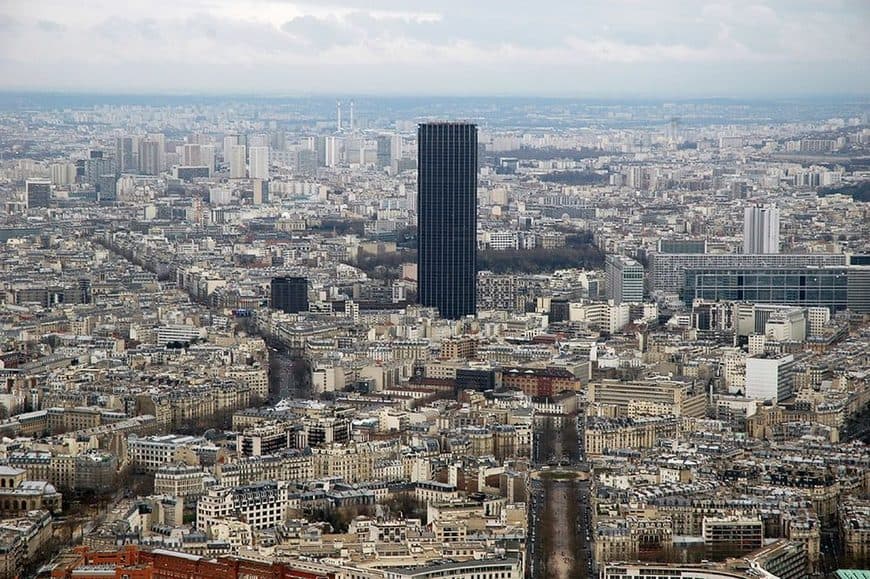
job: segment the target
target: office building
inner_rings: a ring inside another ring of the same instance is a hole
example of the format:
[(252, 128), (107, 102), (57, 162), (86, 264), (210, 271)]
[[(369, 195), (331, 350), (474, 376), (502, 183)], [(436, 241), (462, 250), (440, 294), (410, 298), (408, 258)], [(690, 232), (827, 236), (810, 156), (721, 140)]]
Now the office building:
[(778, 208), (771, 205), (757, 205), (745, 208), (744, 217), (744, 237), (743, 254), (779, 254), (780, 217)]
[(420, 124), (418, 130), (418, 254), (419, 300), (422, 305), (436, 307), (443, 317), (454, 319), (476, 313), (476, 283), (477, 277), (476, 244), (477, 222), (477, 170), (478, 140), (476, 124), (442, 122)]
[(393, 161), (402, 157), (402, 139), (401, 135), (380, 135), (377, 139), (377, 166), (382, 168), (391, 166)]
[(792, 395), (793, 385), (793, 375), (794, 357), (790, 354), (779, 357), (762, 355), (746, 358), (746, 397), (776, 403), (781, 402)]
[(666, 293), (681, 293), (685, 283), (685, 270), (692, 269), (774, 269), (837, 266), (847, 265), (847, 256), (843, 254), (711, 254), (684, 253), (675, 254), (654, 252), (649, 258), (651, 290)]
[(204, 166), (175, 166), (173, 173), (176, 178), (186, 181), (191, 181), (200, 178), (208, 178), (210, 175), (210, 171), (208, 167)]
[(633, 259), (620, 255), (607, 255), (606, 262), (607, 298), (618, 304), (625, 302), (635, 303), (643, 301), (644, 270), (642, 265)]
[(246, 178), (246, 147), (243, 145), (230, 145), (228, 164), (229, 163), (230, 178), (237, 179)]
[(765, 268), (734, 268), (687, 269), (684, 273), (685, 284), (681, 297), (687, 304), (698, 298), (711, 301), (741, 301), (814, 307), (826, 307), (833, 311), (847, 309), (862, 313), (866, 311), (870, 300), (862, 290), (869, 278), (870, 268), (854, 267), (803, 267), (771, 269)]
[(113, 173), (101, 175), (96, 178), (94, 183), (98, 196), (98, 201), (111, 203), (116, 201), (117, 197), (116, 193), (117, 183), (116, 175)]
[(390, 150), (391, 138), (385, 134), (377, 137), (377, 167), (382, 168), (390, 166), (391, 160)]
[(270, 151), (268, 146), (251, 146), (249, 153), (250, 158), (249, 171), (249, 177), (252, 179), (269, 179), (269, 161)]
[(708, 551), (716, 552), (720, 550), (731, 552), (745, 553), (762, 547), (764, 536), (764, 523), (760, 518), (750, 517), (745, 518), (737, 516), (704, 516), (702, 524), (702, 536)]
[[(767, 335), (771, 320), (773, 320), (773, 326), (781, 328), (776, 336), (782, 336), (785, 331), (793, 340), (802, 341), (806, 338), (806, 331), (807, 317), (804, 308), (786, 305), (751, 303), (733, 303), (731, 322), (736, 335), (744, 337), (759, 334)], [(820, 308), (825, 312), (830, 313), (829, 308)], [(773, 337), (770, 339), (781, 339)]]
[(308, 311), (308, 280), (304, 277), (277, 277), (272, 279), (271, 284), (271, 307), (288, 313), (296, 313)]
[(847, 283), (847, 308), (854, 313), (863, 314), (870, 313), (870, 266), (853, 266), (848, 268)]
[(707, 239), (660, 239), (658, 243), (658, 250), (661, 253), (676, 254), (703, 254), (707, 252)]
[(26, 206), (29, 208), (48, 207), (51, 199), (51, 181), (42, 179), (28, 179), (25, 183)]

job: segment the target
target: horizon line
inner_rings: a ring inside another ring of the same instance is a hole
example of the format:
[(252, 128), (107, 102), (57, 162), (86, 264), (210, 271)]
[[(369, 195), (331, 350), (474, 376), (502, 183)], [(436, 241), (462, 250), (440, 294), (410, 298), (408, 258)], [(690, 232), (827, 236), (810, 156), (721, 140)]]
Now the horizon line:
[(620, 94), (611, 92), (578, 94), (548, 93), (537, 94), (524, 92), (512, 93), (500, 92), (484, 93), (414, 93), (392, 92), (375, 93), (366, 91), (354, 92), (331, 92), (327, 91), (301, 92), (268, 91), (260, 92), (240, 92), (209, 90), (142, 90), (104, 89), (0, 88), (0, 96), (31, 95), (82, 97), (190, 97), (272, 99), (278, 98), (297, 99), (365, 98), (454, 99), (513, 99), (626, 101), (641, 100), (669, 101), (716, 100), (759, 100), (763, 101), (806, 100), (825, 98), (848, 99), (870, 99), (870, 92), (851, 92), (759, 93), (734, 93), (730, 94), (700, 93), (669, 94), (665, 93), (630, 93)]

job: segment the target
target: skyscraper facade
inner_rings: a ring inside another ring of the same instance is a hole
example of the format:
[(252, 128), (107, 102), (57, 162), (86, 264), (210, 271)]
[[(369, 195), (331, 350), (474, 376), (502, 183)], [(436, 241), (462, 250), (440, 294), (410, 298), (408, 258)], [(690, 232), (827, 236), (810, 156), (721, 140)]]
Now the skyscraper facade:
[(25, 185), (25, 199), (27, 208), (48, 207), (51, 199), (51, 181), (43, 179), (27, 179)]
[(304, 277), (276, 277), (271, 280), (271, 307), (287, 313), (296, 313), (308, 311), (308, 279)]
[(148, 139), (139, 140), (138, 151), (138, 155), (139, 173), (147, 175), (158, 175), (160, 172), (159, 142)]
[(644, 267), (635, 260), (622, 255), (607, 255), (606, 263), (607, 298), (618, 304), (625, 302), (638, 303), (643, 301), (644, 279)]
[(476, 250), (478, 137), (476, 125), (467, 123), (439, 122), (421, 124), (418, 128), (418, 266), (419, 300), (422, 305), (438, 308), (442, 317), (453, 319), (476, 313), (476, 291), (477, 269)]
[(246, 177), (246, 149), (245, 145), (231, 145), (230, 149), (228, 163), (229, 161), (230, 178), (237, 179), (241, 179)]
[(270, 151), (268, 146), (252, 146), (249, 150), (250, 163), (249, 164), (249, 175), (251, 179), (269, 179), (269, 157)]
[(745, 208), (744, 219), (744, 237), (743, 254), (772, 254), (779, 253), (780, 220), (779, 211), (774, 205), (757, 205)]
[(132, 137), (117, 137), (115, 145), (115, 154), (116, 174), (134, 172), (136, 169), (136, 165), (134, 153), (134, 143)]

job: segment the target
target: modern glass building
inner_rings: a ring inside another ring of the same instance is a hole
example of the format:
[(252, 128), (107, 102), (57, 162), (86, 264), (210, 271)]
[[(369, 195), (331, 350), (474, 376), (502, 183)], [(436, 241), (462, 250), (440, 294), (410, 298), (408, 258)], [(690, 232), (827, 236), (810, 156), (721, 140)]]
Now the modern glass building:
[(638, 303), (643, 301), (644, 285), (644, 268), (638, 261), (622, 255), (607, 255), (605, 267), (607, 286), (607, 298), (618, 304), (625, 302)]
[(477, 269), (476, 255), (478, 138), (476, 125), (467, 123), (439, 122), (420, 124), (418, 128), (418, 289), (420, 305), (438, 308), (442, 317), (452, 319), (476, 313), (476, 291)]
[(271, 280), (271, 307), (288, 313), (308, 312), (308, 279), (304, 277), (276, 277)]
[(849, 264), (846, 254), (697, 254), (693, 253), (673, 254), (655, 252), (650, 255), (649, 264), (651, 286), (653, 291), (658, 292), (686, 294), (684, 271), (691, 269), (736, 271), (743, 269), (798, 269), (813, 266), (817, 267), (844, 266)]
[(685, 281), (681, 298), (686, 304), (697, 298), (713, 301), (731, 301), (804, 306), (827, 307), (833, 311), (846, 309), (849, 305), (849, 267), (795, 267), (778, 269), (741, 267), (735, 268), (693, 268), (684, 270)]

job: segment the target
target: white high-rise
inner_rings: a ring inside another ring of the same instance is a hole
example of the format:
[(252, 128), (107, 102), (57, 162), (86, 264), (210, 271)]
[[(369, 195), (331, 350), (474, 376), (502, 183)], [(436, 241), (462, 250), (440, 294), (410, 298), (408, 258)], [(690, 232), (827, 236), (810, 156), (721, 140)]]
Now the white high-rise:
[(339, 141), (334, 137), (328, 135), (325, 139), (325, 155), (324, 164), (328, 167), (334, 167), (338, 164), (339, 146)]
[(201, 165), (208, 167), (210, 175), (214, 173), (215, 169), (215, 145), (200, 145)]
[(252, 146), (249, 151), (250, 160), (249, 175), (251, 179), (269, 179), (269, 161), (270, 151), (268, 146)]
[(182, 151), (182, 164), (185, 166), (198, 166), (202, 165), (201, 146), (195, 143), (185, 144)]
[(230, 178), (238, 179), (246, 177), (246, 147), (243, 145), (231, 145), (229, 152), (229, 160)]
[(223, 143), (223, 150), (224, 160), (228, 162), (232, 146), (240, 144), (239, 140), (239, 136), (235, 134), (228, 134), (224, 136)]
[(774, 205), (756, 205), (745, 208), (744, 221), (744, 239), (743, 254), (774, 254), (779, 253), (780, 219), (779, 211)]

